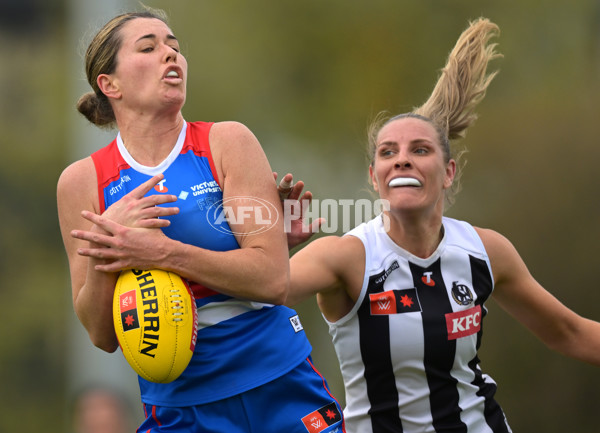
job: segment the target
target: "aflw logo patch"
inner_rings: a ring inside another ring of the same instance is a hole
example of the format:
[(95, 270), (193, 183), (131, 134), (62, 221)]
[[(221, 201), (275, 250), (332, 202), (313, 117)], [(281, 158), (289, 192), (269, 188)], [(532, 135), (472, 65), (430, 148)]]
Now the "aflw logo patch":
[(333, 402), (303, 417), (302, 421), (304, 425), (309, 433), (319, 433), (324, 430), (333, 425), (341, 420), (341, 414), (335, 402)]
[(135, 289), (130, 291), (122, 294), (121, 293), (119, 302), (122, 325), (123, 325), (123, 331), (127, 331), (140, 328), (140, 326), (137, 309), (136, 294)]
[(481, 306), (478, 305), (467, 310), (446, 314), (446, 320), (448, 335), (448, 339), (452, 340), (467, 336), (472, 335), (480, 331), (482, 315)]
[(422, 311), (415, 287), (410, 289), (386, 291), (369, 295), (370, 299), (370, 307), (371, 315), (386, 315)]

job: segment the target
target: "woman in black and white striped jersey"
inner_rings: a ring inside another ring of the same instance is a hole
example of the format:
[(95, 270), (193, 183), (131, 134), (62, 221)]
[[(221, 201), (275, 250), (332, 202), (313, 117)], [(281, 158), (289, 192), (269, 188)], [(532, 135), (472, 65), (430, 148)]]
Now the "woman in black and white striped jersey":
[[(315, 294), (320, 308), (329, 326), (344, 381), (347, 405), (344, 411), (348, 433), (417, 432), (511, 432), (504, 413), (494, 398), (496, 383), (480, 370), (477, 352), (481, 343), (482, 323), (487, 311), (485, 304), (492, 295), (498, 304), (533, 332), (549, 347), (577, 359), (600, 366), (600, 324), (581, 317), (563, 305), (534, 279), (512, 244), (499, 233), (444, 216), (444, 205), (456, 183), (457, 163), (452, 156), (451, 142), (463, 137), (476, 118), (475, 108), (482, 99), (495, 73), (487, 73), (488, 62), (499, 56), (490, 39), (498, 33), (498, 27), (485, 18), (471, 23), (458, 40), (429, 99), (414, 111), (377, 121), (371, 129), (369, 148), (371, 159), (369, 173), (374, 189), (390, 206), (382, 214), (340, 237), (330, 236), (314, 240), (291, 258), (291, 289), (287, 304), (293, 305)], [(305, 239), (296, 224), (288, 237), (294, 243)], [(294, 200), (303, 193), (300, 181), (289, 196)]]

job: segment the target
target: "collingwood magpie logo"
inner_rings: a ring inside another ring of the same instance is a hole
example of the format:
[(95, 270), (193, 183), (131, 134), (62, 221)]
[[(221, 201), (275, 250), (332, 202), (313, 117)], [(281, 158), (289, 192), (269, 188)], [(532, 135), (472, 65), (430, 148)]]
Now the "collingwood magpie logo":
[(473, 301), (473, 295), (471, 289), (467, 286), (463, 284), (459, 284), (455, 281), (452, 285), (451, 291), (452, 297), (457, 304), (464, 306), (470, 305)]

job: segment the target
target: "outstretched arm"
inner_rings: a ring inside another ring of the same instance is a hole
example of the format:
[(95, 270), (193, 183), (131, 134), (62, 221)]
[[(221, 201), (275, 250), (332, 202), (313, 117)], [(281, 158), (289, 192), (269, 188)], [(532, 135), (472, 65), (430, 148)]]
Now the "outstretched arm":
[(477, 229), (490, 258), (495, 281), (494, 297), (500, 306), (530, 330), (550, 348), (570, 357), (592, 364), (600, 365), (600, 323), (582, 317), (568, 308), (539, 284), (530, 273), (515, 248), (506, 238), (491, 230)]
[(313, 241), (295, 254), (290, 261), (290, 292), (286, 304), (292, 306), (316, 294), (320, 310), (329, 321), (336, 321), (348, 313), (354, 305), (360, 293), (365, 269), (365, 251), (361, 241), (353, 236), (328, 236)]

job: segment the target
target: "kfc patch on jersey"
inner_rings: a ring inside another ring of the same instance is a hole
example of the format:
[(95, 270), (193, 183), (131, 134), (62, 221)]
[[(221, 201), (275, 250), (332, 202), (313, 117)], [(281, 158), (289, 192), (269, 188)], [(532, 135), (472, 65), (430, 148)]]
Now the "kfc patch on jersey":
[(449, 340), (454, 340), (463, 337), (475, 334), (480, 331), (481, 327), (482, 313), (481, 306), (477, 304), (477, 306), (461, 311), (446, 314), (446, 321)]
[(410, 289), (396, 290), (386, 291), (369, 295), (370, 299), (370, 307), (371, 315), (387, 315), (421, 311), (421, 307), (415, 287)]

